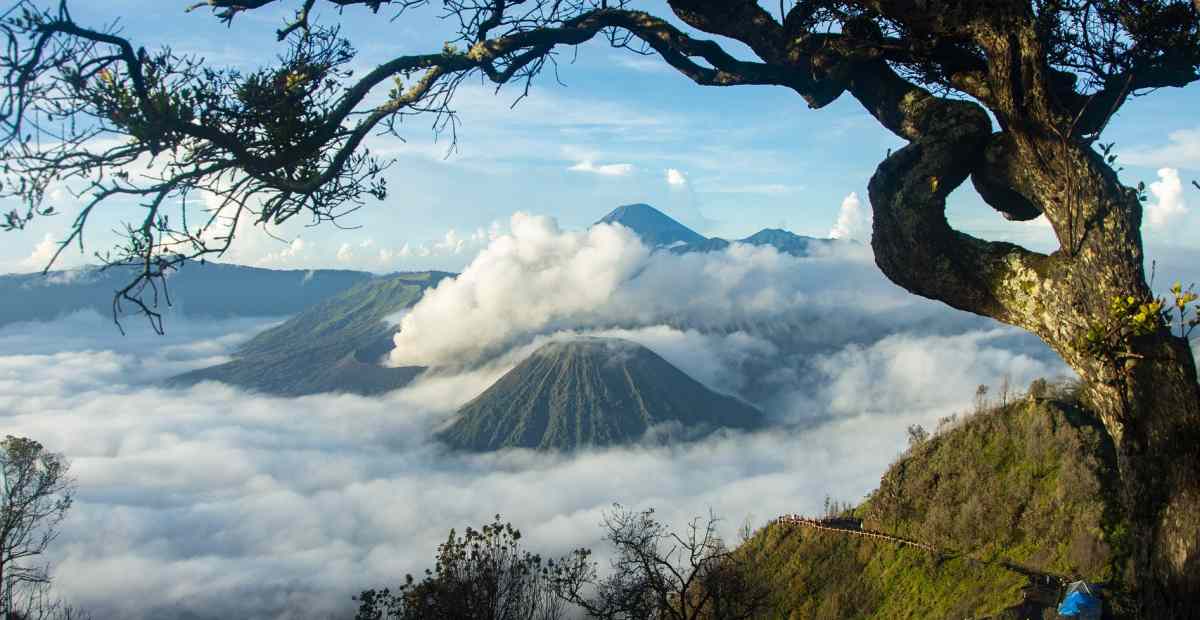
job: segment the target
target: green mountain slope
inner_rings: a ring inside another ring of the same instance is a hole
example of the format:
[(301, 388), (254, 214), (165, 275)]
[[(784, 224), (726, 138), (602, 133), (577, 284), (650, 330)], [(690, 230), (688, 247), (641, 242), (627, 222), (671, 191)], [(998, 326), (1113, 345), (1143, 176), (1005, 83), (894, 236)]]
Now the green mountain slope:
[(566, 451), (582, 447), (627, 443), (639, 440), (652, 426), (673, 422), (684, 437), (699, 435), (723, 427), (748, 429), (762, 424), (761, 412), (735, 398), (714, 393), (645, 347), (624, 340), (608, 338), (582, 338), (543, 346), (459, 411), (460, 417), (438, 436), (453, 448), (474, 451), (488, 451), (514, 447)]
[[(1124, 526), (1118, 516), (1111, 442), (1098, 426), (1074, 407), (1055, 401), (1028, 399), (994, 411), (982, 413), (916, 447), (888, 470), (879, 487), (852, 514), (862, 520), (862, 528), (930, 544), (946, 555), (849, 534), (774, 523), (760, 530), (737, 551), (747, 556), (773, 590), (773, 618), (1025, 618), (1014, 609), (1020, 602), (1028, 578), (1000, 564), (1005, 561), (1041, 573), (1084, 578), (1094, 582), (1118, 582), (1128, 553)], [(1121, 592), (1108, 592), (1109, 605), (1123, 601)]]
[(234, 360), (223, 364), (182, 374), (172, 380), (175, 385), (188, 385), (207, 380), (218, 381), (259, 392), (290, 396), (328, 392), (375, 394), (402, 387), (424, 369), (415, 367), (387, 368), (377, 363), (391, 348), (395, 325), (386, 319), (417, 303), (426, 289), (450, 274), (442, 272), (396, 273), (372, 279), (313, 306), (289, 320), (259, 334), (242, 346)]

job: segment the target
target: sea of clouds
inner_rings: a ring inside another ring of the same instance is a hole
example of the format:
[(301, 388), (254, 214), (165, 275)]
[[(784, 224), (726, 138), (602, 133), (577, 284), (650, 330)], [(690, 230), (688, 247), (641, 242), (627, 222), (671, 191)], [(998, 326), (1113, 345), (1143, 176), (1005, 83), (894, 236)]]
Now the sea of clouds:
[[(52, 322), (0, 327), (0, 425), (6, 434), (32, 436), (72, 460), (79, 496), (50, 555), (57, 594), (105, 618), (321, 618), (351, 616), (354, 592), (395, 582), (432, 564), (434, 549), (451, 527), (478, 526), (498, 513), (522, 529), (527, 547), (553, 556), (583, 545), (600, 550), (600, 518), (615, 501), (634, 508), (654, 507), (665, 522), (678, 525), (711, 509), (723, 518), (722, 531), (729, 538), (747, 520), (757, 526), (782, 513), (817, 513), (826, 498), (859, 501), (906, 445), (906, 427), (970, 410), (978, 384), (1024, 386), (1034, 378), (1068, 373), (1053, 353), (1030, 336), (913, 296), (891, 285), (875, 269), (867, 246), (847, 243), (815, 256), (797, 259), (766, 248), (735, 247), (721, 253), (679, 256), (647, 250), (623, 227), (599, 226), (584, 232), (562, 231), (550, 219), (519, 215), (460, 276), (442, 284), (402, 318), (392, 363), (436, 365), (441, 369), (383, 398), (325, 395), (288, 399), (251, 394), (212, 382), (178, 390), (160, 386), (169, 375), (227, 360), (238, 344), (279, 318), (200, 321), (174, 315), (163, 338), (134, 327), (122, 338), (107, 318), (83, 312)], [(487, 455), (448, 455), (430, 437), (455, 411), (545, 341), (583, 334), (617, 336), (644, 344), (710, 387), (750, 399), (766, 409), (777, 424), (759, 433), (719, 435), (688, 445), (614, 448), (567, 456), (515, 452)]]

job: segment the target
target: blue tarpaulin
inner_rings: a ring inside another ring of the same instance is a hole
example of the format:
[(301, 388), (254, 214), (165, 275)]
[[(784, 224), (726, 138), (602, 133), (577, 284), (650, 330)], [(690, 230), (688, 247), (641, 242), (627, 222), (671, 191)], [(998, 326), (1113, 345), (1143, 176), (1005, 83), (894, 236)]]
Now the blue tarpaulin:
[(1068, 588), (1067, 593), (1058, 609), (1058, 613), (1062, 616), (1084, 620), (1100, 619), (1102, 611), (1101, 601), (1093, 593), (1092, 588), (1082, 580), (1071, 584)]

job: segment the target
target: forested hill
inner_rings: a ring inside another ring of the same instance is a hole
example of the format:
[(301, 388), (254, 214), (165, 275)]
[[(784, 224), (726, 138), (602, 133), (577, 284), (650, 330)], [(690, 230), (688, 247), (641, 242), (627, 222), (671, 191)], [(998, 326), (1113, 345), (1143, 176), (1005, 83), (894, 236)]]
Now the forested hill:
[[(1025, 618), (1018, 608), (1029, 580), (1020, 570), (1099, 582), (1118, 582), (1129, 553), (1126, 524), (1119, 519), (1113, 447), (1105, 432), (1070, 401), (1029, 397), (1005, 407), (979, 413), (917, 445), (888, 469), (878, 488), (862, 504), (843, 514), (861, 519), (861, 528), (927, 544), (938, 552), (846, 532), (826, 531), (778, 521), (760, 530), (736, 551), (771, 586), (773, 618)], [(1105, 605), (1121, 608), (1125, 601), (1123, 592), (1108, 590)], [(1048, 604), (1062, 594), (1052, 592)]]
[[(374, 277), (366, 272), (343, 270), (276, 270), (209, 262), (186, 262), (167, 278), (167, 288), (173, 313), (194, 317), (220, 318), (238, 316), (289, 316)], [(124, 287), (133, 279), (131, 269), (116, 267), (104, 270), (90, 267), (47, 273), (0, 275), (0, 320), (0, 325), (25, 321), (47, 321), (74, 311), (91, 309), (106, 317), (111, 314), (114, 292)]]

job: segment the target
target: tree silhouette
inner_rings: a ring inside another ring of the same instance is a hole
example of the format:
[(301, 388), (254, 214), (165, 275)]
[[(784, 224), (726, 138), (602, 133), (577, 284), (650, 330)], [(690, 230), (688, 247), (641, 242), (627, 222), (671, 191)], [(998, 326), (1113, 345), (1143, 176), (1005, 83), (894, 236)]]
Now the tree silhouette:
[(32, 563), (45, 552), (58, 533), (57, 526), (65, 516), (72, 502), (73, 482), (67, 475), (69, 464), (61, 455), (47, 452), (40, 443), (27, 438), (7, 436), (0, 444), (0, 466), (3, 476), (2, 494), (0, 498), (0, 608), (6, 615), (28, 612), (31, 606), (44, 611), (51, 606), (46, 599), (44, 586), (51, 581), (46, 566)]
[(424, 578), (418, 582), (411, 574), (393, 591), (389, 589), (363, 591), (357, 598), (360, 604), (355, 620), (420, 620), (434, 618), (442, 620), (556, 620), (564, 617), (565, 602), (554, 593), (553, 562), (544, 563), (541, 557), (522, 549), (520, 531), (496, 515), (495, 520), (478, 530), (468, 527), (460, 537), (452, 528), (446, 542), (438, 546), (435, 568), (427, 571)]
[(770, 593), (764, 581), (753, 573), (747, 562), (730, 550), (717, 534), (718, 519), (711, 512), (706, 519), (696, 518), (689, 522), (682, 534), (671, 531), (667, 525), (657, 520), (654, 509), (636, 511), (616, 505), (604, 518), (605, 539), (616, 551), (607, 574), (600, 576), (595, 565), (589, 562), (590, 552), (582, 549), (556, 565), (556, 588), (561, 597), (581, 607), (589, 617), (604, 620), (748, 620), (767, 611)]

